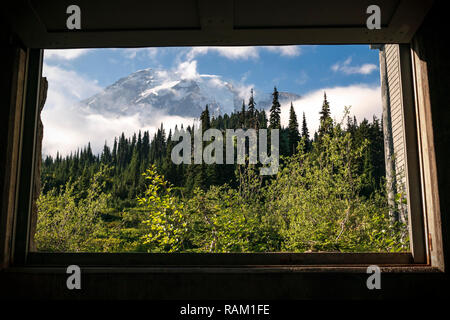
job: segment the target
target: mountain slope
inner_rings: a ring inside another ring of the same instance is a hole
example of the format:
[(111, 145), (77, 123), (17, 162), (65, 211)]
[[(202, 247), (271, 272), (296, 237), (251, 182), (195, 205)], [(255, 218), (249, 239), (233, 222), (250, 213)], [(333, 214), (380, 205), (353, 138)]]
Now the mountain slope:
[[(99, 93), (81, 102), (86, 111), (112, 115), (128, 115), (139, 114), (142, 119), (154, 116), (155, 111), (161, 111), (166, 114), (187, 117), (198, 117), (207, 104), (209, 105), (210, 113), (215, 116), (226, 113), (230, 113), (241, 108), (243, 97), (241, 91), (231, 83), (223, 80), (218, 76), (212, 75), (199, 75), (194, 78), (182, 79), (175, 73), (161, 70), (143, 69), (119, 80)], [(270, 93), (261, 94), (255, 93), (255, 99), (258, 109), (266, 109), (270, 107), (272, 99)], [(299, 95), (292, 93), (280, 92), (280, 102), (299, 99)]]

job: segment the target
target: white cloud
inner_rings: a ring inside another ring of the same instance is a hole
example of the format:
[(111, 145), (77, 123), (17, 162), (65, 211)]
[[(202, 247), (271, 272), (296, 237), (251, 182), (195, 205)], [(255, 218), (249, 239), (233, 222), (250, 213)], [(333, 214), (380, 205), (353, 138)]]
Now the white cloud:
[(137, 54), (141, 53), (145, 55), (143, 56), (148, 58), (153, 59), (157, 56), (158, 52), (158, 48), (129, 48), (125, 49), (120, 49), (125, 57), (129, 59), (133, 59), (136, 58)]
[(241, 47), (236, 46), (234, 47), (194, 47), (188, 52), (187, 57), (189, 61), (200, 55), (204, 55), (210, 52), (215, 52), (222, 56), (232, 60), (236, 60), (240, 59), (247, 60), (251, 58), (257, 59), (259, 56), (257, 47), (249, 47), (251, 46)]
[(44, 56), (46, 60), (72, 60), (77, 58), (89, 52), (89, 49), (48, 49), (44, 50)]
[[(162, 71), (158, 71), (158, 76), (163, 78), (168, 81), (183, 79), (193, 79), (201, 81), (206, 78), (211, 79), (211, 81), (215, 81), (216, 84), (219, 84), (221, 77), (217, 75), (203, 74), (198, 73), (197, 66), (197, 60), (189, 60), (187, 61), (179, 62), (173, 69), (172, 67), (172, 72)], [(174, 80), (173, 75), (177, 76)]]
[[(238, 93), (238, 97), (242, 100), (244, 100), (246, 104), (248, 103), (251, 93), (251, 89), (254, 89), (254, 85), (253, 84), (249, 84), (247, 85), (242, 83), (238, 83), (233, 85), (234, 90)], [(254, 92), (255, 97), (258, 96), (258, 93), (255, 89)]]
[(287, 56), (291, 57), (298, 56), (301, 54), (301, 50), (299, 46), (265, 46), (264, 48), (272, 52), (278, 53), (283, 56)]
[[(172, 71), (173, 73), (165, 71), (160, 71), (160, 76), (165, 78), (165, 84), (169, 85), (175, 81), (177, 82), (181, 79), (187, 79), (194, 80), (201, 85), (205, 85), (209, 87), (210, 92), (220, 101), (227, 101), (230, 97), (221, 95), (224, 93), (220, 89), (226, 86), (236, 93), (238, 99), (248, 101), (250, 97), (250, 90), (256, 86), (252, 84), (245, 83), (246, 77), (242, 77), (240, 81), (224, 80), (221, 76), (205, 74), (200, 74), (197, 69), (197, 60), (193, 60), (189, 61), (185, 61), (178, 64)], [(234, 101), (229, 101), (229, 107), (234, 107)], [(175, 74), (176, 78), (173, 78), (173, 74)], [(258, 94), (255, 90), (256, 96)], [(219, 90), (215, 90), (216, 87)]]
[(292, 57), (301, 55), (301, 48), (298, 46), (286, 46), (244, 46), (222, 47), (195, 47), (191, 48), (187, 54), (187, 59), (191, 60), (198, 56), (207, 54), (213, 52), (217, 53), (222, 56), (231, 60), (241, 60), (258, 59), (260, 50), (266, 50), (271, 52), (280, 54), (282, 56)]
[(73, 71), (63, 69), (59, 67), (49, 65), (44, 62), (43, 71), (43, 76), (48, 78), (49, 86), (46, 105), (52, 106), (56, 105), (60, 105), (69, 101), (74, 102), (81, 100), (101, 91), (103, 89), (98, 85), (96, 80), (91, 80), (84, 77)]
[(335, 72), (341, 71), (342, 72), (346, 74), (361, 74), (366, 75), (371, 73), (376, 70), (377, 70), (378, 67), (374, 64), (365, 64), (358, 66), (351, 66), (350, 64), (352, 60), (351, 56), (343, 62), (338, 62), (331, 67), (331, 69)]
[[(340, 121), (344, 114), (344, 110), (345, 106), (351, 106), (350, 114), (356, 116), (357, 120), (361, 121), (365, 118), (371, 121), (374, 114), (380, 119), (382, 111), (380, 87), (359, 84), (343, 87), (322, 88), (309, 93), (297, 100), (292, 102), (300, 124), (301, 123), (303, 111), (305, 113), (310, 134), (312, 135), (319, 127), (319, 119), (324, 97), (324, 92), (326, 92), (330, 107), (331, 115), (335, 120)], [(290, 102), (281, 105), (281, 118), (283, 127), (288, 125)]]
[(152, 110), (154, 116), (150, 119), (147, 118), (144, 125), (138, 113), (128, 116), (109, 116), (96, 113), (90, 113), (74, 105), (69, 107), (56, 106), (50, 113), (46, 113), (42, 120), (44, 125), (43, 155), (56, 155), (57, 151), (64, 156), (68, 154), (86, 146), (89, 141), (94, 153), (100, 153), (105, 142), (112, 148), (114, 137), (118, 137), (123, 132), (128, 137), (140, 130), (149, 130), (151, 137), (161, 125), (163, 123), (168, 135), (169, 128), (173, 130), (176, 125), (184, 124), (185, 128), (189, 123), (191, 126), (195, 119), (168, 115), (160, 110)]
[(209, 80), (209, 84), (212, 86), (220, 88), (226, 86), (227, 84), (226, 82), (220, 79), (220, 77), (211, 77)]
[(95, 94), (102, 90), (95, 81), (90, 80), (75, 72), (44, 64), (43, 75), (48, 78), (49, 85), (46, 104), (41, 115), (44, 127), (43, 150), (44, 155), (55, 155), (58, 150), (63, 156), (85, 146), (90, 142), (94, 153), (100, 152), (106, 140), (109, 146), (112, 146), (114, 137), (119, 136), (123, 131), (128, 137), (139, 130), (149, 130), (152, 135), (163, 122), (167, 131), (182, 123), (186, 126), (193, 123), (194, 119), (167, 115), (163, 110), (151, 110), (153, 117), (144, 123), (138, 113), (125, 116), (105, 115), (87, 111), (78, 102)]
[(200, 76), (197, 71), (197, 61), (195, 60), (191, 60), (193, 61), (188, 61), (182, 62), (178, 65), (175, 71), (176, 74), (179, 75), (180, 79), (194, 79), (199, 77)]

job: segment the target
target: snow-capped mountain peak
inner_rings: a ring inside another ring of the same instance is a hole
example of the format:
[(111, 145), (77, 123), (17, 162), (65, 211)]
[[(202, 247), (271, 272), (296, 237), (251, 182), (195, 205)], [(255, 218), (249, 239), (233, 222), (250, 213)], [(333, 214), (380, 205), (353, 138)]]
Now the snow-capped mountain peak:
[[(101, 92), (83, 101), (82, 104), (88, 111), (118, 116), (139, 114), (140, 118), (152, 117), (155, 110), (171, 115), (186, 117), (199, 117), (205, 106), (209, 105), (210, 113), (214, 116), (226, 113), (230, 113), (241, 108), (244, 98), (240, 89), (235, 87), (231, 82), (225, 81), (219, 76), (211, 75), (200, 75), (194, 78), (183, 79), (175, 72), (148, 68), (134, 72), (128, 76), (120, 79), (113, 84), (107, 87)], [(255, 99), (258, 109), (264, 109), (269, 108), (272, 100), (270, 93), (259, 94), (256, 90)], [(291, 93), (280, 92), (280, 101), (299, 99), (299, 95)]]

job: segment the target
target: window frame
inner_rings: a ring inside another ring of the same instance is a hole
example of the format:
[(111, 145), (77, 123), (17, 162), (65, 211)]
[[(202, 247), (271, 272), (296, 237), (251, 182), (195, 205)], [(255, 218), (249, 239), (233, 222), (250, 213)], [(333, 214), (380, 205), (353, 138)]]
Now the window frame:
[(420, 126), (418, 112), (418, 90), (416, 64), (414, 64), (415, 54), (408, 45), (400, 45), (401, 80), (403, 100), (407, 102), (409, 109), (403, 103), (404, 115), (405, 145), (407, 158), (408, 208), (411, 252), (407, 253), (237, 253), (210, 253), (200, 254), (172, 253), (168, 254), (160, 253), (53, 253), (29, 252), (32, 198), (37, 131), (39, 90), (43, 61), (43, 49), (27, 49), (26, 74), (22, 125), (19, 131), (20, 147), (20, 165), (18, 177), (19, 182), (16, 195), (16, 206), (13, 238), (12, 267), (50, 267), (74, 264), (87, 267), (102, 266), (122, 269), (122, 267), (188, 268), (193, 267), (202, 269), (215, 267), (240, 268), (247, 270), (255, 270), (259, 268), (283, 269), (288, 266), (307, 270), (328, 271), (327, 267), (339, 267), (341, 271), (358, 269), (362, 266), (374, 264), (381, 266), (406, 268), (417, 267), (434, 267), (430, 258), (427, 226), (426, 205), (424, 199), (424, 173), (427, 169), (423, 159), (423, 136), (418, 133)]

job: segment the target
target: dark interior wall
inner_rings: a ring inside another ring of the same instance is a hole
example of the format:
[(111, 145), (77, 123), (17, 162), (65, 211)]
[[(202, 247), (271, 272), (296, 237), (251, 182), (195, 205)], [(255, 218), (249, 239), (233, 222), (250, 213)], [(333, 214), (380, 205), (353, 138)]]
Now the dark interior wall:
[(1, 232), (0, 237), (0, 268), (7, 263), (7, 259), (10, 233), (3, 230), (10, 230), (5, 226), (11, 223), (11, 215), (9, 214), (10, 202), (9, 192), (12, 172), (11, 166), (12, 140), (14, 120), (16, 116), (14, 106), (15, 99), (13, 99), (14, 84), (17, 79), (16, 69), (18, 48), (21, 46), (17, 37), (14, 36), (6, 19), (2, 16), (0, 28), (0, 41), (2, 49), (2, 69), (0, 73), (0, 95), (1, 99), (0, 106), (0, 204), (0, 228)]
[[(312, 299), (325, 298), (329, 299), (362, 298), (444, 298), (450, 284), (448, 273), (439, 273), (418, 271), (412, 272), (391, 272), (382, 275), (382, 290), (368, 291), (365, 285), (367, 275), (364, 271), (346, 272), (306, 272), (291, 269), (274, 271), (266, 270), (197, 270), (193, 269), (176, 272), (172, 270), (153, 270), (119, 273), (106, 269), (91, 269), (82, 274), (82, 290), (69, 291), (66, 287), (66, 275), (64, 267), (49, 269), (12, 269), (0, 271), (0, 298), (25, 298), (87, 299), (91, 298), (108, 299), (136, 298), (141, 299), (301, 299), (308, 298)], [(445, 33), (446, 18), (442, 0), (432, 9), (416, 36), (422, 47), (421, 56), (427, 63), (437, 168), (445, 261), (448, 267), (450, 260), (449, 239), (450, 173), (448, 156), (450, 148), (450, 99), (449, 95), (450, 83), (450, 51), (443, 39), (449, 38)], [(9, 112), (9, 99), (3, 99), (0, 115), (0, 174), (2, 184), (8, 170), (5, 165)], [(14, 46), (6, 29), (2, 27), (1, 42), (7, 45), (6, 71), (2, 71), (1, 80), (1, 97), (10, 97)], [(2, 195), (4, 185), (0, 184)]]
[(8, 102), (10, 101), (11, 86), (12, 72), (13, 58), (12, 49), (10, 45), (10, 41), (11, 34), (8, 26), (1, 22), (0, 37), (2, 47), (6, 45), (6, 49), (2, 51), (6, 53), (3, 59), (5, 69), (1, 72), (0, 77), (1, 84), (0, 85), (0, 93), (2, 97), (6, 97), (2, 101), (0, 111), (0, 137), (1, 141), (0, 146), (0, 178), (0, 190), (2, 197), (2, 205), (3, 203), (4, 180), (6, 169), (6, 140), (3, 138), (6, 137), (8, 132), (9, 116), (9, 112), (10, 110)]

